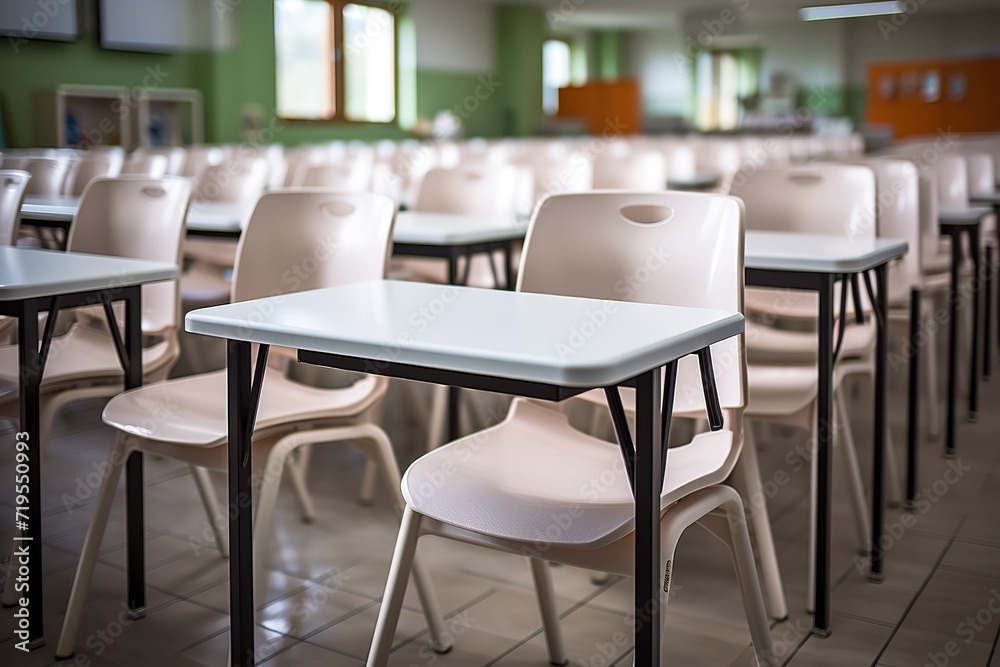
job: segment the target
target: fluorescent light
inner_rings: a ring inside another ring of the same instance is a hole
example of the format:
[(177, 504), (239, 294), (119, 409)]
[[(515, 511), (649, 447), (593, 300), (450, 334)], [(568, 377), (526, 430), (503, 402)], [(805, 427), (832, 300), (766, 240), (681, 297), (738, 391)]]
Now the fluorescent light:
[(894, 1), (873, 2), (837, 5), (820, 6), (801, 8), (799, 14), (801, 20), (806, 21), (852, 18), (905, 13), (905, 2), (893, 0)]

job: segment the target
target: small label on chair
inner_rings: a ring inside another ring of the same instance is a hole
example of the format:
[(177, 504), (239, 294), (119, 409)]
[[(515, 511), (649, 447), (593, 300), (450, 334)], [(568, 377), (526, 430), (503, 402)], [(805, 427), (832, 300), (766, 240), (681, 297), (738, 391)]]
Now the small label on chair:
[(671, 568), (671, 560), (667, 560), (666, 562), (664, 578), (663, 583), (663, 593), (669, 593), (669, 589)]

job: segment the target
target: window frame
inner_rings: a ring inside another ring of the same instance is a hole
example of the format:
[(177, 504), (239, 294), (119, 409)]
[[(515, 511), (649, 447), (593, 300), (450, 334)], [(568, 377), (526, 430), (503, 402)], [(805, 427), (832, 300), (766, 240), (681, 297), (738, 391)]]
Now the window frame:
[[(329, 125), (340, 124), (386, 126), (396, 124), (399, 116), (399, 92), (398, 27), (397, 14), (392, 11), (389, 3), (376, 0), (315, 0), (327, 3), (331, 9), (330, 17), (333, 40), (330, 51), (335, 55), (332, 70), (333, 84), (333, 116), (326, 118), (306, 118), (277, 115), (282, 121), (293, 124), (310, 125)], [(361, 5), (381, 9), (389, 13), (392, 18), (393, 60), (393, 81), (394, 103), (393, 117), (387, 121), (353, 120), (345, 115), (346, 103), (344, 52), (344, 22), (343, 13), (346, 6), (351, 4)], [(276, 70), (275, 75), (275, 106), (277, 110), (278, 74)], [(273, 49), (277, 54), (277, 43)]]

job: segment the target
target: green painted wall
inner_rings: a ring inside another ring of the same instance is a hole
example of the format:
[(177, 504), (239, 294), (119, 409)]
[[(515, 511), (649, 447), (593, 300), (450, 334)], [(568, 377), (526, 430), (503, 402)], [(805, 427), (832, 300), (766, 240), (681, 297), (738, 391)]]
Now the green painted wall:
[(593, 69), (596, 73), (598, 79), (607, 80), (616, 80), (621, 76), (624, 62), (624, 42), (621, 31), (608, 30), (594, 31), (593, 43), (594, 58)]
[(498, 90), (501, 103), (501, 126), (503, 134), (517, 136), (533, 135), (543, 121), (542, 98), (542, 50), (548, 27), (544, 12), (540, 8), (517, 5), (498, 5), (495, 10), (497, 80), (502, 84)]
[(450, 110), (462, 121), (465, 137), (494, 137), (501, 136), (503, 112), (501, 92), (507, 84), (491, 73), (480, 74), (420, 69), (417, 73), (417, 113), (419, 117), (432, 120), (439, 111)]
[(78, 21), (80, 35), (78, 41), (69, 43), (28, 40), (14, 44), (5, 37), (0, 44), (0, 108), (2, 112), (4, 133), (9, 147), (29, 147), (34, 145), (34, 127), (35, 105), (33, 98), (36, 92), (54, 89), (58, 84), (82, 84), (139, 87), (146, 81), (153, 82), (150, 71), (157, 72), (161, 87), (178, 88), (203, 88), (207, 53), (191, 53), (163, 55), (104, 50), (99, 47), (97, 31), (97, 0), (80, 0)]

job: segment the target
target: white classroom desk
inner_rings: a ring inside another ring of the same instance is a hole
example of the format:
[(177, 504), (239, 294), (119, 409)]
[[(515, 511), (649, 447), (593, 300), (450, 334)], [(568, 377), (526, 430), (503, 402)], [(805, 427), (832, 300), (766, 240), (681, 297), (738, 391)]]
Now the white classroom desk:
[[(58, 309), (103, 303), (107, 312), (112, 312), (111, 302), (124, 300), (126, 313), (124, 338), (114, 341), (123, 363), (126, 390), (142, 385), (141, 285), (175, 279), (178, 274), (177, 265), (113, 257), (4, 246), (0, 246), (0, 315), (18, 318), (19, 342), (18, 359), (18, 395), (20, 403), (20, 432), (27, 434), (24, 464), (28, 467), (28, 507), (17, 519), (24, 522), (14, 545), (26, 545), (29, 550), (27, 607), (30, 621), (27, 640), (31, 650), (44, 645), (43, 618), (41, 527), (41, 455), (37, 440), (40, 436), (40, 388)], [(128, 607), (140, 614), (145, 604), (145, 592), (143, 563), (144, 535), (142, 508), (142, 458), (133, 456), (127, 466), (128, 530)], [(50, 313), (39, 341), (39, 316), (42, 311)]]
[[(635, 641), (641, 665), (658, 665), (660, 626), (657, 617), (661, 582), (659, 540), (661, 439), (658, 392), (662, 367), (743, 331), (743, 317), (736, 312), (617, 302), (396, 281), (373, 281), (197, 310), (186, 315), (186, 331), (227, 339), (229, 348), (230, 500), (235, 512), (230, 512), (230, 562), (231, 656), (241, 656), (237, 664), (253, 665), (254, 619), (251, 548), (252, 532), (248, 509), (235, 499), (250, 486), (249, 449), (255, 398), (251, 378), (251, 344), (260, 342), (264, 356), (270, 344), (297, 349), (301, 361), (337, 368), (559, 401), (597, 387), (617, 386), (635, 378), (639, 405), (648, 405), (652, 423), (639, 427), (635, 450), (636, 508), (636, 609), (654, 609), (652, 617), (639, 624)], [(569, 330), (609, 303), (614, 303), (615, 313), (573, 356), (559, 352)], [(444, 290), (450, 291), (448, 306), (432, 327), (403, 338), (400, 334), (411, 329), (410, 315), (416, 307), (440, 299)], [(261, 322), (260, 312), (272, 313)], [(264, 368), (258, 355), (257, 369)]]
[[(848, 237), (786, 232), (747, 231), (745, 239), (745, 273), (747, 286), (815, 291), (819, 294), (818, 323), (817, 471), (817, 508), (814, 594), (815, 598), (814, 633), (825, 637), (830, 631), (832, 588), (830, 572), (831, 560), (831, 483), (833, 367), (836, 355), (833, 337), (834, 315), (833, 296), (835, 282), (843, 279), (845, 291), (850, 280), (862, 275), (869, 290), (878, 325), (876, 356), (874, 410), (874, 462), (873, 466), (871, 579), (881, 581), (884, 554), (879, 544), (883, 523), (883, 464), (885, 425), (885, 387), (887, 351), (887, 265), (907, 252), (907, 242), (895, 239), (853, 240)], [(915, 466), (916, 431), (911, 428), (909, 465)], [(875, 285), (871, 284), (870, 271), (875, 274)], [(911, 417), (917, 406), (910, 404)], [(840, 312), (841, 321), (846, 318), (846, 312)]]

